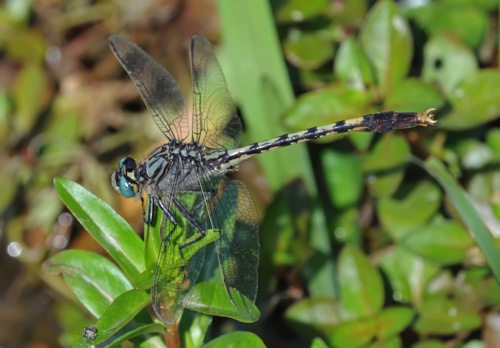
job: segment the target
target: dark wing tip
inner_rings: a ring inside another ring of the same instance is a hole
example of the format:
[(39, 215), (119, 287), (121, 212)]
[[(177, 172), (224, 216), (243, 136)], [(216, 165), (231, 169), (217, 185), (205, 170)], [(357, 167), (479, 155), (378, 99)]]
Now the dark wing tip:
[(111, 34), (108, 38), (108, 42), (111, 47), (113, 47), (120, 43), (121, 41), (122, 43), (125, 38), (121, 35), (117, 34)]
[(120, 52), (126, 52), (136, 46), (136, 44), (127, 39), (125, 36), (117, 34), (113, 34), (108, 37), (108, 42), (112, 50), (115, 54), (116, 55)]

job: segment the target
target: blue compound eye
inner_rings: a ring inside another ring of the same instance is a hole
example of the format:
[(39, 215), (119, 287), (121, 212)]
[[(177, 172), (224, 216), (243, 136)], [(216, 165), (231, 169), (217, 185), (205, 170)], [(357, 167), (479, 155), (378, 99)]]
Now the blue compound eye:
[(119, 191), (124, 197), (129, 198), (133, 197), (137, 194), (138, 190), (138, 185), (134, 183), (126, 177), (123, 176), (119, 178), (119, 182), (118, 187)]

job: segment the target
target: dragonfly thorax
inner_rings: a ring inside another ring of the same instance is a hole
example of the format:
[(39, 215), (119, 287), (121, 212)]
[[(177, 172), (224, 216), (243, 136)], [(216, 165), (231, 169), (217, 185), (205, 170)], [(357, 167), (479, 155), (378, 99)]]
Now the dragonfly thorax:
[[(171, 185), (178, 186), (173, 181), (181, 182), (187, 184), (196, 179), (196, 173), (202, 168), (207, 169), (204, 157), (204, 147), (200, 144), (196, 142), (184, 143), (173, 141), (161, 146), (152, 152), (147, 160), (136, 171), (137, 175), (141, 177), (137, 181), (142, 181), (147, 191), (158, 189), (164, 193), (172, 189)], [(143, 177), (147, 179), (143, 181)]]

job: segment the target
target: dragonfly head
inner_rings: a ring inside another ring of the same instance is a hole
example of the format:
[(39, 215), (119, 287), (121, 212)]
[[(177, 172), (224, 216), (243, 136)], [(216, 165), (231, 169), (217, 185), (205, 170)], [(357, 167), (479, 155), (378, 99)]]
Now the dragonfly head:
[(137, 168), (137, 164), (135, 160), (129, 157), (124, 157), (119, 162), (118, 169), (113, 173), (111, 177), (111, 181), (113, 188), (126, 198), (130, 198), (135, 196), (139, 193), (140, 189), (135, 177), (135, 169)]

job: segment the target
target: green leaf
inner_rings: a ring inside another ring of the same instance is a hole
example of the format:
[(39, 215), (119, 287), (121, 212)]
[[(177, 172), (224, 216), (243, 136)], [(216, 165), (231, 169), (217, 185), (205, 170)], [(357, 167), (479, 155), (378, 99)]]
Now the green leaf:
[(424, 163), (424, 168), (442, 185), (450, 199), (450, 203), (455, 207), (463, 221), (469, 230), (474, 236), (477, 243), (486, 257), (487, 261), (493, 272), (498, 282), (500, 282), (500, 253), (491, 234), (484, 224), (481, 218), (475, 209), (467, 194), (463, 190), (452, 176), (441, 163), (435, 157), (431, 157)]
[(425, 224), (437, 211), (441, 204), (442, 195), (439, 187), (434, 183), (427, 181), (422, 181), (415, 187), (402, 199), (397, 199), (392, 197), (388, 198), (381, 198), (377, 204), (377, 214), (385, 230), (390, 234), (393, 239), (397, 241), (404, 237), (408, 232), (417, 227)]
[[(97, 347), (108, 348), (117, 347), (122, 343), (127, 341), (134, 340), (134, 338), (141, 337), (139, 340), (140, 344), (139, 347), (144, 348), (156, 348), (165, 347), (160, 335), (164, 334), (165, 330), (164, 326), (160, 324), (128, 324), (120, 331), (103, 342), (100, 337), (108, 336), (108, 332), (104, 331), (98, 330), (96, 339), (90, 341), (80, 338), (80, 344), (76, 345), (76, 348), (88, 348), (90, 342), (92, 347), (94, 347), (96, 343), (101, 342)], [(158, 335), (150, 335), (152, 334), (160, 334)]]
[(62, 274), (66, 282), (73, 291), (80, 302), (96, 317), (100, 317), (114, 300), (123, 293), (132, 289), (132, 284), (117, 266), (107, 259), (100, 255), (86, 251), (76, 250), (66, 250), (57, 254), (44, 262), (44, 269), (48, 272), (54, 274)]
[(258, 336), (253, 333), (249, 332), (235, 331), (219, 337), (202, 346), (205, 348), (233, 347), (250, 348), (265, 348), (265, 344), (263, 342)]
[(78, 220), (97, 241), (110, 255), (120, 266), (130, 279), (133, 280), (141, 273), (145, 270), (144, 261), (144, 251), (143, 242), (137, 234), (111, 207), (78, 184), (63, 178), (54, 178), (54, 185), (61, 199), (75, 216)]
[(336, 76), (347, 85), (358, 91), (362, 91), (366, 89), (366, 86), (370, 86), (374, 84), (374, 79), (370, 64), (366, 56), (354, 38), (350, 37), (341, 42), (334, 61), (334, 71)]
[(488, 21), (487, 13), (478, 7), (476, 2), (457, 4), (456, 1), (432, 2), (429, 7), (429, 11), (421, 18), (425, 18), (425, 21), (420, 21), (424, 26), (430, 37), (443, 33), (452, 34), (458, 37), (467, 45), (476, 48), (483, 42), (488, 25)]
[(380, 313), (379, 313), (375, 319), (376, 325), (376, 336), (380, 339), (386, 339), (392, 336), (397, 335), (403, 331), (406, 327), (410, 325), (412, 321), (415, 316), (414, 310), (410, 308), (404, 307), (390, 307), (385, 309)]
[(399, 246), (396, 246), (387, 253), (382, 261), (381, 266), (384, 271), (387, 275), (393, 291), (392, 298), (396, 301), (403, 303), (411, 302), (416, 307), (420, 306), (423, 300), (426, 289), (430, 281), (439, 271), (439, 267), (406, 250)]
[[(99, 334), (94, 341), (94, 343), (98, 344), (110, 338), (127, 324), (134, 319), (135, 316), (151, 302), (149, 294), (142, 290), (133, 289), (123, 293), (114, 300), (95, 324)], [(163, 330), (156, 332), (163, 333)]]
[[(443, 35), (439, 35), (431, 38), (426, 44), (424, 48), (424, 65), (422, 69), (422, 75), (425, 80), (432, 83), (437, 83), (446, 96), (451, 97), (460, 83), (474, 76), (478, 68), (478, 64), (473, 51), (462, 43), (449, 36)], [(441, 119), (439, 125), (441, 128)]]
[(326, 183), (328, 186), (328, 191), (331, 201), (335, 207), (343, 209), (353, 205), (359, 200), (362, 192), (364, 180), (360, 160), (356, 154), (342, 152), (331, 150), (323, 151), (321, 155), (322, 166)]
[(286, 322), (296, 330), (307, 335), (327, 335), (339, 324), (346, 321), (354, 319), (354, 316), (343, 308), (342, 303), (332, 298), (321, 297), (306, 298), (295, 303), (289, 307), (285, 314)]
[(324, 64), (329, 60), (333, 58), (334, 52), (334, 47), (331, 36), (322, 31), (308, 32), (304, 32), (297, 30), (291, 30), (284, 44), (284, 49), (287, 59), (293, 64), (301, 68), (310, 70), (318, 68)]
[(474, 310), (464, 308), (464, 304), (444, 298), (431, 298), (424, 302), (422, 306), (419, 310), (419, 317), (413, 327), (419, 334), (426, 335), (453, 335), (459, 333), (464, 333), (481, 327), (481, 316)]
[(379, 197), (387, 197), (392, 195), (397, 189), (403, 178), (405, 164), (410, 153), (410, 149), (406, 141), (401, 137), (395, 134), (384, 134), (371, 151), (363, 159), (363, 169), (367, 176), (368, 186), (372, 195)]
[(484, 69), (462, 83), (456, 91), (450, 98), (453, 109), (447, 116), (439, 121), (439, 126), (444, 129), (453, 130), (461, 130), (468, 129), (479, 126), (498, 118), (500, 111), (500, 92), (497, 88), (497, 84), (500, 78), (500, 72), (495, 69)]
[(190, 296), (190, 300), (186, 306), (186, 308), (194, 311), (210, 315), (228, 317), (239, 321), (248, 323), (255, 322), (260, 317), (260, 313), (257, 307), (254, 305), (252, 318), (248, 318), (240, 313), (233, 305), (228, 297), (225, 289), (222, 285), (209, 282), (202, 282), (195, 285)]
[(444, 105), (445, 101), (439, 91), (431, 84), (416, 78), (407, 78), (397, 83), (396, 87), (392, 91), (387, 97), (384, 102), (384, 109), (391, 110), (406, 111), (425, 110), (433, 107), (438, 109)]
[(349, 348), (362, 347), (371, 341), (374, 337), (376, 329), (376, 325), (373, 318), (367, 318), (354, 321), (346, 322), (339, 325), (330, 333), (328, 338), (331, 346), (336, 347), (344, 347)]
[(465, 258), (468, 249), (474, 245), (474, 241), (467, 231), (458, 224), (450, 221), (451, 222), (440, 222), (418, 228), (412, 231), (403, 239), (401, 244), (410, 250), (423, 257), (431, 261), (446, 265), (463, 262)]
[(361, 318), (373, 315), (377, 313), (382, 309), (384, 298), (384, 290), (381, 276), (377, 270), (360, 250), (354, 246), (346, 245), (340, 253), (338, 261), (338, 281), (340, 289), (341, 299), (344, 308)]
[(384, 95), (390, 95), (395, 88), (397, 82), (406, 76), (410, 67), (411, 59), (413, 52), (413, 41), (411, 35), (409, 26), (404, 17), (399, 14), (396, 5), (391, 1), (383, 0), (376, 3), (369, 13), (368, 16), (361, 29), (360, 38), (361, 45), (364, 51), (375, 70), (375, 77)]

